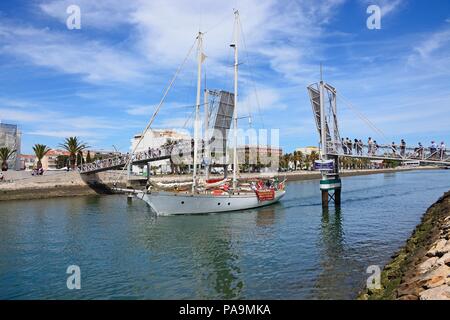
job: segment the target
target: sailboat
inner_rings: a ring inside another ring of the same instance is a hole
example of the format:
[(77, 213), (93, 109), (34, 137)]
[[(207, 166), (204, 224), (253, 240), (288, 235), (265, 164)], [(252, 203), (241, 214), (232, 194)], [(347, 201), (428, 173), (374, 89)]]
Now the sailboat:
[[(202, 63), (205, 56), (202, 50), (202, 38), (203, 34), (199, 32), (197, 38), (197, 60), (198, 64), (197, 81), (197, 90), (194, 127), (194, 148), (192, 185), (191, 190), (160, 191), (163, 187), (156, 191), (151, 188), (134, 192), (136, 197), (144, 201), (159, 215), (199, 214), (235, 211), (255, 208), (270, 205), (280, 200), (285, 194), (285, 181), (279, 182), (275, 179), (268, 183), (254, 183), (245, 185), (240, 183), (237, 178), (238, 163), (237, 150), (237, 135), (238, 119), (237, 115), (238, 99), (238, 28), (235, 24), (234, 43), (230, 45), (234, 50), (234, 86), (233, 137), (234, 141), (233, 148), (233, 169), (232, 186), (221, 188), (228, 181), (225, 179), (216, 181), (212, 180), (205, 180), (201, 186), (197, 175), (199, 140), (199, 117), (201, 93), (201, 83)], [(235, 23), (239, 24), (239, 13), (235, 10)]]

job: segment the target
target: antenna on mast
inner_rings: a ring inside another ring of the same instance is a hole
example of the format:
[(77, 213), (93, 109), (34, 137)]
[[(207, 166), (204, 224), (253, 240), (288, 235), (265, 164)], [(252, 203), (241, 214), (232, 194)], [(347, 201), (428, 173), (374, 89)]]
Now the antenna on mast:
[(320, 64), (320, 80), (322, 83), (323, 79), (323, 74), (322, 61)]

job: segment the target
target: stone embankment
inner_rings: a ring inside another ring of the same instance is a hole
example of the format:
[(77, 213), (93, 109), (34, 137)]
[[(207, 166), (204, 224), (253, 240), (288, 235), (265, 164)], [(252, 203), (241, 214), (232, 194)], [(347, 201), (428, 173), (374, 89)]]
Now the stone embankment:
[(450, 300), (450, 192), (448, 192), (428, 209), (421, 221), (406, 244), (398, 253), (394, 255), (392, 260), (384, 269), (381, 276), (382, 289), (378, 290), (366, 290), (359, 297), (363, 299), (435, 300)]

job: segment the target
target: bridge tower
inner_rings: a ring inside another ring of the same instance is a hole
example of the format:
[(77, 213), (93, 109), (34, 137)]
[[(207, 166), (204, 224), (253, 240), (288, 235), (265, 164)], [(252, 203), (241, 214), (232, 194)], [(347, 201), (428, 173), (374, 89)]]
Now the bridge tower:
[(322, 80), (307, 87), (316, 124), (320, 139), (320, 160), (315, 161), (314, 165), (321, 173), (320, 188), (322, 195), (322, 206), (327, 207), (332, 200), (336, 206), (340, 206), (341, 200), (341, 180), (339, 174), (339, 157), (335, 155), (341, 141), (339, 131), (336, 106), (336, 89)]

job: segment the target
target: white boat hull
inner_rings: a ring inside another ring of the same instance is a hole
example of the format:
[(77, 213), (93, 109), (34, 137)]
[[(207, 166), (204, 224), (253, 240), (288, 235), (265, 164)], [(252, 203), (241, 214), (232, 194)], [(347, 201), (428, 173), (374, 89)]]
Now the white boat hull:
[(141, 192), (137, 192), (136, 196), (144, 201), (159, 215), (201, 214), (208, 213), (225, 212), (249, 209), (270, 205), (280, 200), (285, 194), (285, 190), (279, 190), (275, 192), (274, 199), (266, 201), (259, 201), (255, 193), (245, 193), (238, 195), (233, 195), (189, 194), (169, 192), (153, 192), (149, 193)]

